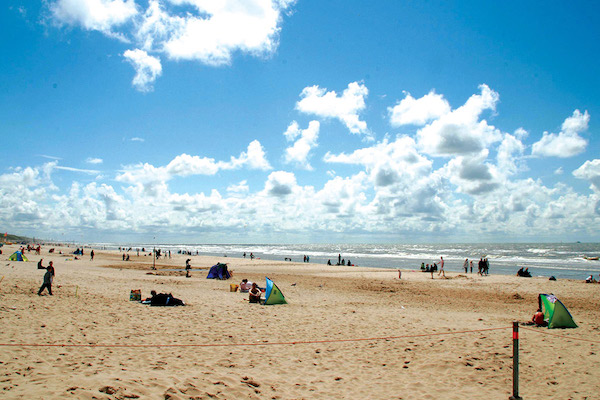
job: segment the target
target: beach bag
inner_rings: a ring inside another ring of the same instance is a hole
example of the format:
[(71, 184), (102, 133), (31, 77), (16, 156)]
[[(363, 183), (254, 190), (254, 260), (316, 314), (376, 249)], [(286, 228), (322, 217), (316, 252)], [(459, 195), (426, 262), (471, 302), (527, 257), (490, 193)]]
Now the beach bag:
[(132, 289), (130, 293), (130, 301), (141, 301), (141, 289)]

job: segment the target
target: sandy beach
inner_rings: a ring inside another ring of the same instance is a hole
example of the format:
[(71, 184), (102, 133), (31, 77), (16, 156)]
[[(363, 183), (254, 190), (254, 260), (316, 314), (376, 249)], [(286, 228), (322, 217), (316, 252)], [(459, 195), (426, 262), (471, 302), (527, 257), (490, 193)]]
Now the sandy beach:
[[(52, 255), (45, 246), (39, 256), (27, 252), (28, 262), (7, 261), (17, 246), (8, 245), (0, 256), (0, 397), (10, 399), (344, 399), (457, 399), (470, 398), (507, 399), (512, 393), (512, 320), (528, 321), (537, 308), (537, 293), (553, 293), (568, 307), (579, 327), (575, 329), (520, 328), (520, 395), (525, 399), (598, 399), (600, 354), (600, 285), (568, 280), (549, 281), (545, 278), (520, 278), (512, 276), (447, 273), (447, 278), (404, 269), (400, 280), (396, 270), (322, 265), (225, 257), (221, 258), (173, 254), (171, 259), (158, 259), (156, 271), (151, 270), (152, 257), (130, 252), (131, 261), (122, 261), (121, 252), (96, 250), (91, 262), (88, 247), (78, 260), (71, 253), (75, 248), (57, 247)], [(230, 292), (230, 284), (245, 278), (265, 286), (265, 275), (273, 279), (288, 300), (288, 305), (265, 306), (247, 303), (247, 294)], [(141, 289), (144, 298), (153, 290), (170, 293), (186, 302), (186, 307), (151, 307), (129, 300), (130, 289)], [(40, 257), (55, 264), (54, 296), (37, 295), (45, 271), (35, 268)], [(218, 262), (227, 263), (234, 276), (228, 281), (206, 280), (207, 269)], [(192, 277), (187, 279), (181, 270), (191, 257)]]

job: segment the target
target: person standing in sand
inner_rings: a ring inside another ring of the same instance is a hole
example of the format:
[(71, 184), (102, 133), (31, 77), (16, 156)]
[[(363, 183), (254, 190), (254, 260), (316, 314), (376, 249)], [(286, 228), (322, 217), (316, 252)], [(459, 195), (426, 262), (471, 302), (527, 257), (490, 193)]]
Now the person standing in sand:
[(94, 250), (91, 250), (90, 255), (91, 259), (90, 257), (90, 261), (93, 261), (94, 257), (95, 253), (94, 255)]
[(52, 297), (52, 284), (55, 273), (54, 270), (53, 263), (51, 260), (43, 279), (43, 283), (38, 292), (39, 297), (42, 293), (45, 288), (47, 288), (50, 296), (51, 295)]
[(445, 278), (444, 262), (443, 257), (440, 257), (440, 270), (438, 274), (439, 277), (440, 273), (441, 275), (442, 273)]
[(468, 268), (469, 264), (468, 259), (465, 259), (463, 266), (465, 273), (469, 272), (468, 271)]

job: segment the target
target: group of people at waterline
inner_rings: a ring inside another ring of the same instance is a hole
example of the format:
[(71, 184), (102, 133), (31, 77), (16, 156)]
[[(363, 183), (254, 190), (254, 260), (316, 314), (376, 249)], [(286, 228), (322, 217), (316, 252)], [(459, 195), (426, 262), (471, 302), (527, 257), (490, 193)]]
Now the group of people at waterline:
[[(434, 272), (438, 272), (438, 276), (446, 277), (444, 268), (445, 262), (441, 256), (439, 262), (435, 262), (430, 265), (423, 262), (422, 263), (420, 268), (422, 272), (427, 272), (431, 273), (431, 278), (433, 279)], [(478, 265), (478, 269), (477, 274), (483, 276), (489, 274), (489, 260), (486, 258), (480, 258)], [(465, 273), (473, 273), (473, 261), (466, 258), (463, 264), (463, 268)]]

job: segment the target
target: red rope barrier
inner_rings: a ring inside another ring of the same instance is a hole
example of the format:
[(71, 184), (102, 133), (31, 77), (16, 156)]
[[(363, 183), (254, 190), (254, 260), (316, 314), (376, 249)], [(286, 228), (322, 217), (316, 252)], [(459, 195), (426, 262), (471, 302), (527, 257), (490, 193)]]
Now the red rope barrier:
[(522, 329), (530, 331), (555, 337), (563, 338), (567, 339), (583, 341), (593, 343), (600, 343), (600, 341), (581, 338), (573, 337), (562, 335), (551, 333), (544, 330), (539, 330), (531, 328), (525, 327), (521, 327)]
[(173, 347), (227, 347), (256, 346), (283, 345), (310, 344), (335, 343), (346, 342), (369, 341), (386, 340), (406, 338), (412, 338), (434, 336), (450, 335), (470, 333), (507, 329), (512, 327), (499, 327), (495, 328), (489, 328), (476, 330), (423, 334), (395, 336), (364, 338), (342, 339), (317, 340), (313, 341), (272, 342), (252, 343), (228, 343), (194, 344), (35, 344), (13, 343), (0, 343), (0, 347), (77, 347), (130, 348), (150, 348)]

